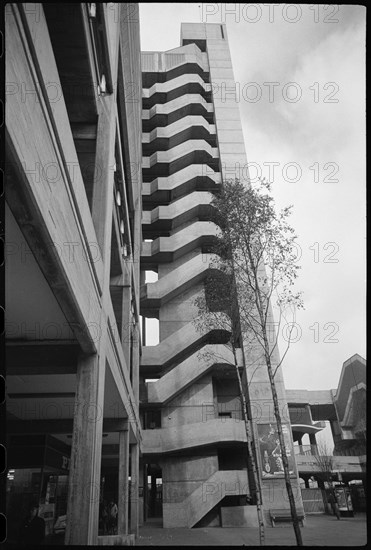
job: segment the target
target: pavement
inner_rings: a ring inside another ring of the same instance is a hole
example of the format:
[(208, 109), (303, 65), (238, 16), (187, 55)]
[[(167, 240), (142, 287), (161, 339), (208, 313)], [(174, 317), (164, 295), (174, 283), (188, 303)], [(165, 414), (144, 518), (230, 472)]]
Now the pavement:
[[(144, 526), (139, 528), (139, 534), (135, 546), (259, 546), (259, 536), (258, 529), (248, 528), (224, 528), (218, 527), (186, 529), (188, 528), (181, 528), (163, 529), (160, 521), (148, 521)], [(323, 514), (306, 516), (305, 525), (301, 529), (304, 546), (331, 546), (340, 547), (363, 546), (367, 544), (367, 525), (366, 514), (358, 513), (353, 517), (342, 517), (339, 521), (333, 516)], [(278, 524), (275, 528), (268, 526), (265, 529), (266, 546), (297, 546), (293, 528), (291, 524)]]

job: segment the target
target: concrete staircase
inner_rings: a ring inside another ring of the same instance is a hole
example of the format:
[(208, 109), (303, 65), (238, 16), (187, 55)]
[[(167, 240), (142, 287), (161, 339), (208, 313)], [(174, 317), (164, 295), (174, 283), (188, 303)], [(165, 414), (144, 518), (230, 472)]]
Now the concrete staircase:
[(232, 470), (226, 471), (218, 470), (206, 480), (181, 503), (162, 504), (165, 507), (170, 507), (166, 512), (166, 522), (163, 527), (169, 528), (182, 526), (192, 528), (227, 495), (245, 495), (249, 494), (249, 488), (246, 470)]
[[(158, 81), (156, 79), (151, 86), (148, 81), (151, 79), (152, 75), (158, 79), (159, 75), (167, 77), (160, 80), (170, 81), (183, 74), (188, 75), (190, 71), (187, 65), (196, 65), (200, 71), (209, 71), (208, 56), (200, 50), (195, 44), (189, 44), (176, 49), (176, 51), (169, 50), (165, 52), (156, 52), (155, 59), (152, 52), (142, 52), (142, 69), (145, 73), (149, 73), (148, 77), (143, 80), (143, 87), (149, 88)], [(199, 72), (195, 70), (191, 74)]]
[(186, 116), (195, 115), (203, 116), (208, 122), (212, 123), (213, 117), (213, 104), (208, 102), (199, 94), (187, 94), (164, 104), (157, 104), (150, 108), (143, 110), (143, 119), (142, 126), (143, 132), (150, 132), (157, 126), (167, 126)]
[(205, 164), (209, 157), (216, 161), (219, 157), (219, 153), (217, 148), (213, 147), (203, 139), (192, 139), (175, 146), (166, 151), (157, 151), (149, 156), (143, 158), (142, 164), (143, 170), (153, 169), (158, 170), (159, 166), (157, 165), (168, 164), (167, 168), (169, 175), (178, 171), (184, 167), (177, 169), (182, 159), (189, 159), (189, 157), (192, 153), (192, 161), (187, 164), (202, 164), (202, 162), (197, 162), (200, 158)]
[[(147, 392), (143, 392), (143, 410), (154, 408), (161, 412), (162, 428), (143, 430), (143, 455), (148, 463), (157, 462), (161, 465), (164, 485), (164, 527), (194, 526), (227, 495), (248, 494), (247, 471), (218, 471), (217, 445), (228, 445), (240, 449), (246, 441), (245, 426), (239, 412), (233, 413), (236, 418), (219, 417), (222, 408), (215, 399), (213, 374), (221, 380), (235, 377), (234, 354), (224, 345), (229, 339), (230, 318), (226, 318), (212, 327), (198, 326), (192, 321), (198, 313), (193, 299), (202, 292), (202, 281), (212, 269), (210, 248), (215, 242), (219, 229), (212, 221), (211, 194), (219, 189), (221, 182), (219, 150), (217, 146), (215, 119), (209, 76), (208, 54), (194, 43), (163, 53), (142, 53), (143, 87), (143, 125), (142, 201), (144, 210), (142, 220), (143, 237), (141, 263), (143, 269), (158, 271), (159, 281), (141, 286), (141, 312), (144, 317), (159, 317), (161, 341), (157, 346), (142, 347), (141, 367), (142, 389), (146, 378), (158, 378), (157, 382), (146, 383)], [(237, 363), (242, 366), (242, 356)]]
[(216, 137), (215, 125), (211, 124), (205, 120), (204, 116), (190, 115), (182, 118), (166, 127), (156, 127), (150, 132), (142, 134), (143, 152), (146, 156), (154, 151), (167, 150), (178, 145), (183, 142), (190, 139), (203, 139), (215, 147)]
[(203, 245), (210, 245), (214, 243), (218, 232), (218, 228), (213, 222), (205, 221), (197, 221), (168, 237), (160, 237), (151, 242), (142, 242), (141, 261), (143, 266), (156, 265), (161, 262), (171, 262), (177, 259), (196, 248)]
[(195, 190), (203, 191), (208, 190), (213, 191), (219, 189), (221, 182), (221, 173), (215, 171), (207, 165), (196, 164), (188, 166), (177, 172), (167, 177), (160, 176), (153, 179), (149, 182), (143, 182), (142, 193), (144, 204), (148, 198), (153, 202), (166, 203), (170, 202)]
[[(148, 403), (165, 403), (171, 399), (209, 371), (218, 367), (227, 365), (231, 369), (235, 369), (233, 353), (229, 348), (224, 345), (205, 345), (201, 351), (196, 352), (163, 376), (158, 381), (147, 383)], [(242, 350), (238, 350), (238, 365), (242, 367)]]
[(198, 86), (205, 93), (210, 92), (210, 84), (206, 83), (203, 79), (199, 74), (184, 74), (165, 82), (158, 82), (153, 85), (149, 88), (143, 88), (143, 99), (146, 100), (157, 94), (161, 96), (165, 96), (166, 102), (174, 98), (169, 97), (169, 95), (176, 90), (180, 88), (184, 88), (186, 86)]
[(141, 303), (141, 311), (145, 313), (149, 309), (159, 309), (162, 305), (171, 300), (202, 280), (209, 274), (216, 270), (210, 263), (210, 254), (199, 254), (162, 277), (157, 281), (152, 283), (148, 283), (142, 286), (140, 295)]
[(229, 333), (225, 330), (205, 328), (205, 332), (200, 332), (193, 322), (189, 322), (183, 327), (163, 340), (157, 346), (144, 346), (142, 349), (141, 368), (146, 375), (156, 375), (160, 374), (168, 367), (173, 364), (174, 366), (199, 349), (207, 343), (210, 343), (210, 339), (218, 339), (218, 343), (222, 343), (228, 341), (229, 337)]
[(209, 192), (195, 191), (173, 202), (167, 206), (159, 206), (150, 211), (143, 211), (142, 216), (142, 221), (143, 231), (156, 231), (157, 228), (169, 231), (175, 229), (181, 225), (197, 217), (201, 222), (210, 219), (212, 209), (211, 202), (214, 196)]

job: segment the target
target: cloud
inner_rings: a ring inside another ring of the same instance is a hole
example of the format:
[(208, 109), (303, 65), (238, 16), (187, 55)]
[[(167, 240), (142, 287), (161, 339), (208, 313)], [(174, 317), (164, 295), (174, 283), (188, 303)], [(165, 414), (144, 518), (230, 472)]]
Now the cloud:
[[(253, 82), (261, 87), (262, 97), (256, 103), (241, 96), (240, 111), (248, 161), (256, 163), (266, 178), (270, 174), (266, 163), (278, 162), (274, 175), (273, 191), (278, 207), (295, 204), (291, 222), (299, 236), (298, 241), (302, 250), (301, 271), (297, 285), (298, 290), (303, 290), (306, 310), (298, 316), (303, 332), (301, 340), (292, 346), (283, 366), (286, 386), (312, 389), (336, 387), (343, 362), (355, 353), (365, 354), (365, 86), (365, 8), (361, 6), (329, 5), (301, 5), (301, 18), (295, 23), (285, 21), (283, 4), (276, 7), (274, 21), (269, 20), (269, 5), (261, 4), (262, 16), (255, 24), (233, 14), (226, 16), (221, 4), (211, 4), (219, 8), (206, 22), (226, 23), (235, 77), (242, 89)], [(201, 22), (203, 4), (170, 4), (140, 4), (142, 45), (144, 49), (165, 50), (179, 46), (180, 22)], [(339, 323), (339, 343), (325, 343), (325, 323), (333, 321)], [(333, 242), (337, 244), (336, 263), (324, 261), (332, 249), (325, 246)], [(289, 102), (296, 87), (284, 86), (291, 82), (297, 83), (302, 93), (298, 102)], [(316, 322), (320, 323), (322, 340), (316, 344), (311, 326)], [(293, 166), (289, 170), (290, 163), (296, 163), (301, 171), (299, 181), (293, 182)], [(274, 101), (269, 100), (269, 83), (278, 82), (279, 86), (272, 86)], [(254, 88), (245, 88), (252, 98)], [(295, 7), (285, 14), (292, 18)], [(253, 18), (252, 8), (248, 13)]]

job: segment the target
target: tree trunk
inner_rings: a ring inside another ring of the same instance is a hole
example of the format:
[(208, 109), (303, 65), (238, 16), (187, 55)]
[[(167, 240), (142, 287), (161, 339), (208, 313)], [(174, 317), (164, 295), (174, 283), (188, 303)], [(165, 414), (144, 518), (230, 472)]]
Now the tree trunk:
[(267, 369), (272, 392), (274, 408), (274, 413), (277, 424), (277, 428), (281, 449), (284, 472), (285, 482), (290, 505), (291, 514), (293, 522), (293, 526), (298, 547), (303, 545), (303, 544), (299, 521), (297, 514), (295, 501), (291, 485), (288, 460), (286, 452), (284, 437), (282, 427), (282, 423), (275, 383), (272, 370), (268, 340), (264, 331), (265, 356)]
[[(282, 427), (282, 423), (278, 400), (272, 367), (270, 353), (270, 347), (267, 332), (267, 325), (265, 317), (262, 297), (258, 278), (257, 271), (253, 270), (255, 282), (255, 302), (260, 320), (262, 335), (264, 343), (264, 348), (265, 360), (270, 384), (271, 388), (274, 407), (274, 411), (281, 450), (284, 473), (285, 483), (288, 496), (295, 535), (298, 547), (303, 545), (299, 521), (297, 514), (295, 502), (290, 479), (289, 466), (286, 451), (284, 437)], [(248, 250), (251, 265), (253, 265), (251, 251)]]
[(255, 500), (257, 508), (257, 512), (259, 527), (259, 535), (260, 545), (265, 545), (265, 529), (263, 517), (261, 489), (259, 478), (257, 470), (256, 459), (252, 446), (252, 440), (250, 426), (247, 411), (247, 405), (244, 393), (236, 355), (235, 350), (233, 345), (233, 351), (236, 371), (239, 387), (241, 406), (243, 414), (248, 450), (248, 456), (250, 456), (255, 488)]

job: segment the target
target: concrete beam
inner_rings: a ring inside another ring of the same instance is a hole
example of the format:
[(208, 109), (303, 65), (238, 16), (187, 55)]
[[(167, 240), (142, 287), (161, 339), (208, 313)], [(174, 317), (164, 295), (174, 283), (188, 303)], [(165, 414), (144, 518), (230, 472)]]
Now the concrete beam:
[[(72, 434), (73, 430), (73, 418), (60, 418), (62, 419), (50, 420), (18, 420), (16, 419), (8, 420), (7, 425), (7, 434)], [(128, 418), (113, 419), (107, 418), (103, 420), (103, 431), (109, 433), (116, 432), (120, 432), (125, 429), (128, 429)]]

